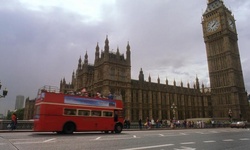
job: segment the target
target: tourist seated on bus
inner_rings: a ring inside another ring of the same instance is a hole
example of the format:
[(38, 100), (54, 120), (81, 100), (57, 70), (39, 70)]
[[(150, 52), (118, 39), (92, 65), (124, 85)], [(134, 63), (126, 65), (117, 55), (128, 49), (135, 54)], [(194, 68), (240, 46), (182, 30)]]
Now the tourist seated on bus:
[(89, 94), (86, 89), (87, 88), (83, 88), (81, 91), (81, 96), (88, 97), (89, 97)]
[(97, 92), (96, 95), (97, 98), (101, 98), (102, 97), (100, 92)]
[(109, 92), (108, 99), (113, 99), (113, 94), (112, 96), (111, 92)]

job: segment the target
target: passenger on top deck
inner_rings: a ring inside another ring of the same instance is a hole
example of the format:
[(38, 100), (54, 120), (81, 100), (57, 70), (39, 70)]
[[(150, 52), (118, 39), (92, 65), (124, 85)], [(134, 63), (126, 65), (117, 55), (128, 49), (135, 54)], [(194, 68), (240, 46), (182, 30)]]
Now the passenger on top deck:
[(113, 94), (112, 96), (111, 92), (109, 92), (108, 99), (113, 99)]

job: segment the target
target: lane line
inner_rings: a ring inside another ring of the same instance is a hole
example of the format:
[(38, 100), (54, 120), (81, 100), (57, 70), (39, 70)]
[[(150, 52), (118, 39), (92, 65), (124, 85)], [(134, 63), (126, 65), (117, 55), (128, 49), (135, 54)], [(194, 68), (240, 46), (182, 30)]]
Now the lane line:
[(44, 143), (52, 141), (53, 141), (57, 138), (53, 138), (51, 139), (50, 139), (43, 141)]
[(223, 141), (227, 142), (234, 141), (233, 139), (224, 139)]
[(102, 137), (98, 137), (94, 140), (98, 140)]
[(172, 146), (175, 144), (166, 144), (162, 145), (157, 145), (151, 146), (139, 147), (124, 149), (119, 149), (122, 150), (134, 150), (147, 149), (156, 148), (163, 147)]
[(185, 142), (183, 143), (179, 143), (185, 145), (191, 144), (195, 144), (195, 142)]
[(243, 141), (250, 140), (249, 138), (241, 138), (243, 139), (238, 139)]
[(217, 142), (212, 140), (210, 141), (202, 141), (205, 143), (210, 143)]
[(174, 148), (176, 149), (173, 150), (196, 150), (196, 148), (187, 147), (181, 146), (181, 149)]
[(136, 138), (137, 139), (141, 137), (127, 137), (121, 138), (123, 137), (119, 138), (105, 138), (99, 139), (101, 138), (97, 139), (98, 138), (94, 139), (90, 139), (90, 141), (95, 141), (99, 140), (103, 141), (116, 140), (120, 140), (131, 139), (135, 139)]

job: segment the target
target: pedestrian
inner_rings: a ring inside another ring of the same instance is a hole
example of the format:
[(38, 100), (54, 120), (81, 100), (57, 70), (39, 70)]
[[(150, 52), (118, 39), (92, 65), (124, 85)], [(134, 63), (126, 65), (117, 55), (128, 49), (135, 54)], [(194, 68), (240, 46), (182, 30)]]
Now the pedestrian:
[(124, 119), (124, 128), (127, 128), (127, 121), (128, 120)]
[(130, 120), (128, 118), (127, 123), (127, 129), (130, 129)]
[(150, 120), (148, 116), (146, 120), (146, 124), (147, 126), (146, 125), (147, 129), (151, 129), (150, 128), (151, 125)]
[(16, 113), (13, 113), (11, 117), (11, 130), (17, 129), (16, 128), (17, 122), (17, 118)]
[(138, 122), (140, 130), (142, 129), (142, 119), (140, 118)]

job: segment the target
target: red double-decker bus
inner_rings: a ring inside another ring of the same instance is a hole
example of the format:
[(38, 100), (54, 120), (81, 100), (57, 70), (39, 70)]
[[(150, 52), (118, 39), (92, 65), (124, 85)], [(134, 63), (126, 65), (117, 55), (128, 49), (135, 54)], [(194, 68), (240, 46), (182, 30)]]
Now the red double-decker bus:
[(58, 88), (50, 86), (44, 86), (43, 88), (39, 89), (35, 104), (34, 131), (41, 132), (55, 132), (59, 133), (72, 134), (73, 132), (88, 131), (103, 131), (106, 133), (110, 132), (121, 133), (123, 128), (123, 105), (122, 100), (115, 100), (99, 98), (94, 98), (81, 96), (77, 95), (65, 94), (59, 92)]

